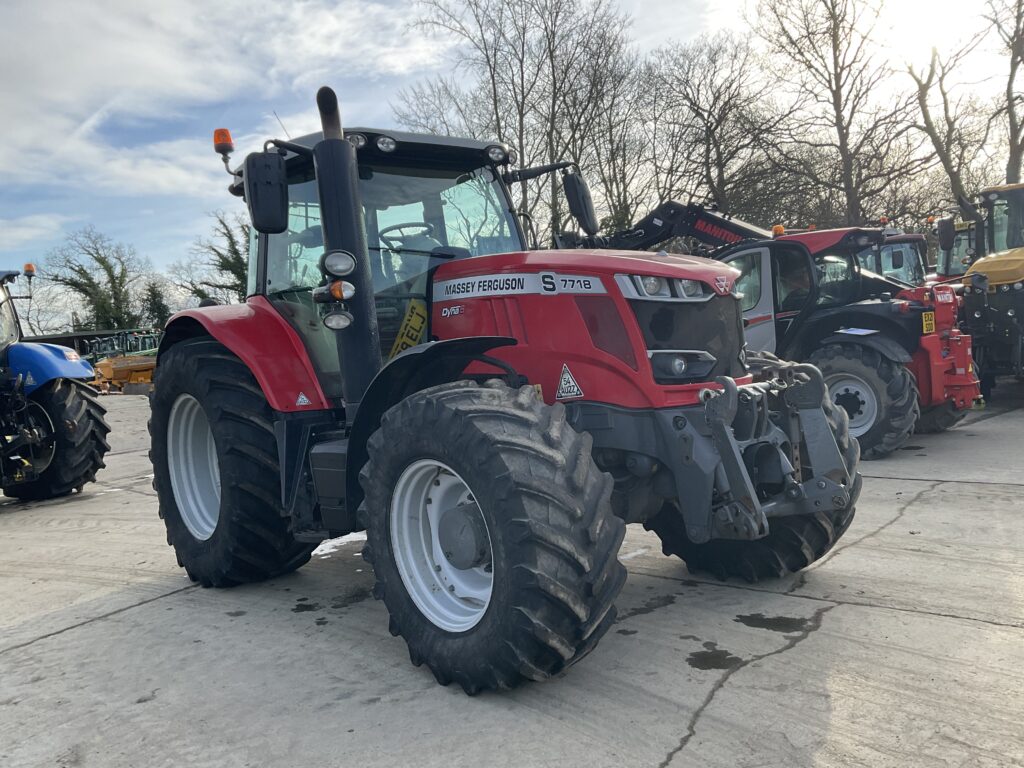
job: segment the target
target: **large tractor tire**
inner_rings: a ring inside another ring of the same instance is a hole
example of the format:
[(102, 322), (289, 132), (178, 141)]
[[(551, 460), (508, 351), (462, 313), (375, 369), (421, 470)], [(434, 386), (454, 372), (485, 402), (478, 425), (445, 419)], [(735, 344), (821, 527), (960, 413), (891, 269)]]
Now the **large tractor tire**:
[(206, 339), (182, 342), (165, 351), (156, 370), (150, 422), (151, 452), (160, 515), (165, 523), (168, 540), (189, 577), (205, 587), (223, 587), (257, 581), (294, 571), (309, 560), (314, 545), (294, 541), (287, 518), (282, 515), (278, 453), (272, 422), (273, 412), (250, 370), (220, 343)]
[(915, 433), (922, 434), (938, 433), (948, 430), (962, 421), (968, 413), (968, 409), (956, 410), (951, 402), (948, 401), (939, 405), (925, 408), (921, 410), (921, 414), (915, 428)]
[(848, 507), (842, 510), (770, 519), (768, 536), (750, 541), (718, 539), (697, 545), (688, 538), (681, 513), (674, 504), (667, 503), (659, 513), (645, 523), (645, 528), (654, 532), (660, 537), (664, 554), (681, 557), (691, 573), (707, 572), (724, 581), (734, 576), (753, 583), (766, 579), (783, 577), (807, 567), (825, 555), (848, 529), (855, 516), (855, 503), (861, 490), (861, 477), (856, 474), (860, 456), (858, 441), (849, 433), (847, 412), (827, 401), (823, 407), (851, 476), (855, 478)]
[(859, 441), (863, 459), (875, 459), (887, 456), (904, 445), (913, 433), (920, 416), (919, 397), (914, 377), (906, 367), (885, 357), (874, 349), (856, 344), (829, 344), (813, 352), (808, 360), (821, 370), (833, 402), (844, 409), (849, 417), (851, 434)]
[(37, 457), (45, 466), (37, 480), (5, 487), (2, 492), (7, 496), (25, 500), (40, 500), (61, 497), (82, 489), (85, 484), (94, 481), (98, 471), (105, 467), (104, 458), (110, 447), (106, 438), (110, 430), (105, 418), (106, 411), (98, 401), (95, 390), (83, 382), (70, 379), (57, 379), (34, 391), (29, 397), (26, 414), (31, 423), (48, 434), (43, 447), (44, 455)]
[(562, 405), (546, 406), (529, 385), (514, 391), (496, 380), (483, 386), (462, 380), (414, 393), (389, 410), (369, 442), (369, 460), (359, 475), (365, 495), (359, 516), (368, 533), (364, 556), (377, 576), (374, 594), (389, 610), (391, 634), (404, 636), (414, 665), (427, 664), (440, 684), (458, 683), (470, 695), (483, 690), (512, 688), (526, 679), (543, 680), (566, 669), (591, 651), (615, 620), (614, 601), (627, 576), (617, 557), (625, 526), (611, 511), (612, 478), (598, 470), (591, 456), (591, 438), (569, 427)]

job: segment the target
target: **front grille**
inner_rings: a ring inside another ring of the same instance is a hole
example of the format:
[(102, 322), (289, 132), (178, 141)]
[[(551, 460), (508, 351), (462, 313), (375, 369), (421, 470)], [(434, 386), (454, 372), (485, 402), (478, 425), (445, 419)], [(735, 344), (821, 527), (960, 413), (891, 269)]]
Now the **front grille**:
[(645, 300), (629, 302), (642, 332), (648, 350), (704, 350), (716, 359), (710, 371), (701, 377), (702, 380), (724, 375), (735, 377), (745, 375), (746, 368), (740, 356), (743, 343), (743, 327), (739, 301), (731, 296), (714, 296), (710, 300), (701, 302), (664, 302)]

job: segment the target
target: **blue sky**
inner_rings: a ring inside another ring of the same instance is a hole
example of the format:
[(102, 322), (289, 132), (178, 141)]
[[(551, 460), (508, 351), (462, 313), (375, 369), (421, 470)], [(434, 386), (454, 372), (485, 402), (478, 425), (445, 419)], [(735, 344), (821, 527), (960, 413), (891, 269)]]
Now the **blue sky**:
[[(417, 10), (410, 0), (133, 0), (4, 0), (0, 44), (0, 112), (4, 145), (0, 163), (0, 267), (38, 261), (70, 231), (92, 224), (110, 237), (132, 244), (159, 269), (185, 256), (196, 237), (209, 233), (209, 212), (239, 206), (224, 190), (228, 179), (209, 142), (214, 127), (231, 127), (240, 155), (281, 131), (273, 115), (275, 109), (292, 135), (315, 130), (313, 100), (316, 88), (325, 83), (337, 88), (347, 124), (393, 125), (391, 104), (401, 87), (450, 67), (446, 43), (408, 27)], [(655, 48), (670, 39), (685, 40), (705, 31), (741, 25), (743, 0), (620, 0), (620, 6), (634, 16), (634, 37), (641, 48)], [(888, 7), (903, 8), (921, 23), (913, 0), (888, 0)]]

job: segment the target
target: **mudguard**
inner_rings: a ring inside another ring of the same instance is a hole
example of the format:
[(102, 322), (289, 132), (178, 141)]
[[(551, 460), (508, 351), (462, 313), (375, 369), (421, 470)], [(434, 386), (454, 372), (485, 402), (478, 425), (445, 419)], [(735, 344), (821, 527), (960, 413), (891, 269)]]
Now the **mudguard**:
[(168, 321), (158, 354), (158, 361), (165, 351), (176, 343), (189, 338), (211, 336), (235, 354), (253, 373), (272, 408), (283, 413), (326, 410), (330, 405), (321, 388), (314, 368), (302, 340), (285, 318), (263, 296), (253, 296), (243, 304), (220, 305), (179, 312)]
[(820, 341), (818, 345), (837, 344), (854, 344), (871, 348), (877, 351), (884, 356), (896, 362), (903, 364), (910, 363), (912, 359), (911, 354), (899, 343), (880, 332), (868, 335), (862, 335), (834, 334)]
[(81, 359), (77, 352), (69, 348), (51, 344), (18, 342), (11, 345), (7, 351), (8, 365), (13, 375), (22, 374), (25, 394), (29, 394), (52, 380), (60, 378), (91, 380), (94, 376), (93, 367), (86, 361)]

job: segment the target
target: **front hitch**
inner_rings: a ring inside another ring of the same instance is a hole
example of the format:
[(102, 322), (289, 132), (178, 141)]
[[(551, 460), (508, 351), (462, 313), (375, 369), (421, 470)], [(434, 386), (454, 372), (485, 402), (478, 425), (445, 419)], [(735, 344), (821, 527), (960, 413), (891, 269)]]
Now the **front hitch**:
[[(822, 406), (828, 391), (820, 371), (812, 365), (779, 362), (772, 381), (740, 388), (731, 378), (720, 377), (715, 380), (723, 389), (707, 399), (704, 410), (715, 447), (721, 461), (716, 486), (725, 499), (715, 510), (713, 525), (716, 537), (750, 539), (767, 535), (769, 518), (845, 509), (851, 502), (852, 478)], [(741, 393), (761, 415), (755, 422), (764, 423), (767, 411), (773, 412), (775, 425), (796, 425), (788, 437), (795, 459), (799, 463), (800, 443), (805, 446), (808, 459), (797, 473), (789, 459), (779, 438), (780, 430), (755, 430), (743, 440), (736, 439)], [(749, 448), (758, 456), (774, 450), (785, 476), (781, 492), (759, 493), (751, 476), (754, 471), (744, 460)]]

